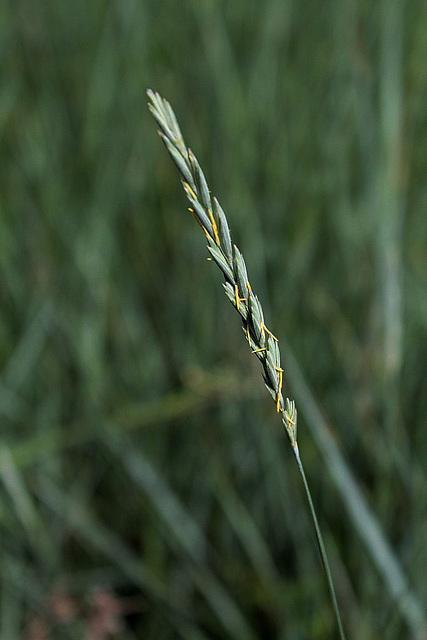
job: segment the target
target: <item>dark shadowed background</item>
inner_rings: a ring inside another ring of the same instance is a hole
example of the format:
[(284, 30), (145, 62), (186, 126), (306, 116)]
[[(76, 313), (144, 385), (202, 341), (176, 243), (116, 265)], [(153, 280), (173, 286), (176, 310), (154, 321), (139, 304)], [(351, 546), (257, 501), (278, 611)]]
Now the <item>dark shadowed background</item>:
[(261, 367), (250, 354), (235, 313), (223, 294), (220, 272), (206, 259), (205, 239), (189, 214), (177, 173), (156, 134), (156, 125), (146, 108), (146, 87), (157, 90), (172, 103), (186, 138), (228, 216), (233, 238), (245, 255), (251, 282), (263, 305), (268, 325), (280, 341), (285, 371), (285, 393), (296, 400), (299, 416), (299, 443), (326, 542), (348, 639), (426, 639), (427, 573), (427, 215), (427, 4), (420, 0), (316, 2), (289, 0), (115, 0), (4, 0), (0, 12), (0, 289), (1, 535), (0, 640), (187, 640), (324, 640), (337, 637), (335, 623), (299, 476), (285, 435), (262, 382)]

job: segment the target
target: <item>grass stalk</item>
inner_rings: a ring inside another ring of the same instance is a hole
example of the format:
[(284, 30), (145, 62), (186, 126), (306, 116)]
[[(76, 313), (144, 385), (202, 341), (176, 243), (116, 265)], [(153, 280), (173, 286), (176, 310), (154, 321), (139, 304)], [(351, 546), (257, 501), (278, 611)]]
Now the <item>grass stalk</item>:
[(189, 211), (201, 228), (206, 237), (211, 260), (215, 262), (224, 275), (225, 281), (223, 285), (226, 295), (241, 317), (245, 336), (253, 354), (257, 357), (263, 368), (263, 376), (266, 387), (273, 399), (284, 428), (289, 438), (303, 483), (314, 526), (322, 563), (326, 576), (338, 629), (340, 640), (346, 640), (325, 547), (299, 452), (297, 441), (297, 413), (295, 402), (283, 396), (283, 370), (281, 366), (280, 352), (278, 340), (265, 323), (262, 306), (249, 281), (245, 261), (238, 247), (232, 243), (227, 217), (217, 199), (211, 195), (206, 179), (194, 153), (186, 146), (175, 115), (169, 103), (158, 94), (148, 89), (147, 94), (150, 100), (148, 107), (160, 128), (158, 132), (181, 175), (182, 186), (190, 203)]
[(322, 563), (326, 576), (329, 590), (334, 612), (336, 619), (339, 632), (340, 638), (345, 638), (345, 635), (340, 614), (329, 564), (323, 538), (309, 487), (299, 452), (297, 443), (293, 449), (297, 464), (302, 480), (312, 519)]

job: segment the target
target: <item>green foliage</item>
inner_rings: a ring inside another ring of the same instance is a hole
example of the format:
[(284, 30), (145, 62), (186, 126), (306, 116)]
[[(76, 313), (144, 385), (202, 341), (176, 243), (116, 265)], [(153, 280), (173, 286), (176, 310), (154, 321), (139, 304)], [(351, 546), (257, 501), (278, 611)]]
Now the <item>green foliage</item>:
[[(110, 623), (115, 639), (219, 638), (326, 639), (334, 635), (334, 621), (302, 499), (302, 488), (253, 358), (245, 347), (239, 324), (218, 286), (222, 275), (203, 262), (205, 250), (145, 108), (145, 89), (151, 85), (171, 100), (211, 186), (225, 210), (272, 331), (280, 339), (286, 394), (296, 398), (299, 411), (299, 438), (326, 542), (349, 638), (422, 638), (427, 588), (425, 535), (426, 471), (426, 247), (425, 6), (422, 2), (320, 3), (264, 0), (242, 4), (215, 0), (92, 2), (3, 2), (0, 32), (2, 90), (0, 94), (0, 281), (1, 541), (0, 639), (81, 638), (94, 632), (96, 620)], [(355, 485), (376, 527), (367, 530), (351, 496)], [(321, 439), (325, 416), (334, 444)]]

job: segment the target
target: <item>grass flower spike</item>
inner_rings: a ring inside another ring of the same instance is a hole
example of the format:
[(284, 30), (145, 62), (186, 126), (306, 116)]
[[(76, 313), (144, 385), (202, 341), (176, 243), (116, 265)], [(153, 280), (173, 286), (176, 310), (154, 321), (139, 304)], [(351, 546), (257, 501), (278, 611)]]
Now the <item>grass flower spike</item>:
[(159, 134), (181, 175), (183, 187), (190, 204), (189, 210), (205, 234), (211, 256), (223, 273), (225, 279), (224, 288), (226, 295), (241, 317), (245, 335), (252, 352), (262, 364), (265, 384), (274, 401), (293, 448), (297, 448), (297, 414), (294, 402), (283, 396), (284, 373), (281, 363), (278, 340), (266, 326), (261, 304), (250, 284), (244, 259), (236, 245), (232, 243), (231, 236), (226, 216), (217, 199), (212, 197), (202, 170), (193, 152), (186, 147), (176, 118), (168, 102), (162, 99), (160, 95), (149, 90), (147, 93), (151, 101), (149, 108), (160, 127)]
[(244, 259), (239, 249), (232, 241), (226, 216), (217, 199), (211, 195), (206, 179), (194, 153), (186, 145), (174, 113), (169, 103), (158, 94), (148, 89), (147, 94), (150, 100), (148, 107), (160, 128), (158, 132), (181, 175), (182, 185), (190, 204), (189, 211), (205, 234), (210, 257), (220, 268), (225, 278), (224, 286), (225, 294), (242, 318), (244, 334), (252, 352), (259, 360), (263, 369), (263, 376), (266, 387), (273, 399), (291, 444), (302, 479), (313, 522), (322, 562), (326, 575), (340, 638), (345, 639), (331, 574), (321, 533), (298, 448), (297, 439), (297, 413), (294, 401), (283, 397), (284, 371), (282, 367), (278, 340), (266, 325), (261, 304), (250, 284)]

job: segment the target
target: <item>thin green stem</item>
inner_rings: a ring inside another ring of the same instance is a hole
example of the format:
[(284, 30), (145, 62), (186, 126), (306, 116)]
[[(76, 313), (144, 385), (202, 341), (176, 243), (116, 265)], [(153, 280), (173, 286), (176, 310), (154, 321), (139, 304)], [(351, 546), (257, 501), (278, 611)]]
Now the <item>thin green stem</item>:
[(305, 473), (299, 452), (298, 446), (295, 442), (293, 449), (298, 467), (303, 483), (312, 518), (314, 526), (322, 563), (326, 575), (332, 603), (337, 623), (340, 640), (346, 640), (339, 610), (331, 573), (322, 534), (320, 528), (312, 499)]

